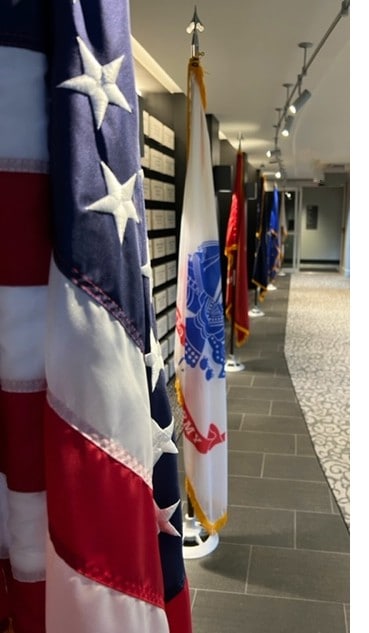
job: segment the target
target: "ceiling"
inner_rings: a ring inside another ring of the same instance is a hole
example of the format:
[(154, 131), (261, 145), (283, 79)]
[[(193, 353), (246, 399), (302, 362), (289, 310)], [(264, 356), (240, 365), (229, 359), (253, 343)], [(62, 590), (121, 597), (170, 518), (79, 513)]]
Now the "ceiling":
[[(206, 29), (198, 35), (207, 92), (207, 111), (218, 119), (221, 132), (234, 147), (238, 147), (240, 137), (249, 162), (267, 176), (273, 177), (278, 166), (271, 164), (266, 156), (266, 150), (278, 145), (287, 179), (323, 180), (326, 172), (349, 172), (350, 158), (350, 15), (340, 17), (341, 0), (198, 0), (196, 6), (198, 16)], [(195, 6), (193, 0), (131, 0), (131, 27), (134, 44), (137, 86), (142, 93), (167, 90), (146, 69), (149, 63), (141, 54), (145, 53), (178, 85), (170, 90), (186, 92), (187, 76), (187, 63), (191, 53), (192, 36), (185, 31), (192, 19)], [(296, 115), (291, 133), (288, 139), (276, 134), (276, 127), (281, 115), (277, 108), (284, 108), (289, 94), (294, 90), (294, 99), (298, 94), (296, 84), (304, 64), (304, 49), (298, 46), (302, 42), (309, 42), (313, 45), (305, 50), (307, 71), (301, 89), (307, 88), (313, 95)]]

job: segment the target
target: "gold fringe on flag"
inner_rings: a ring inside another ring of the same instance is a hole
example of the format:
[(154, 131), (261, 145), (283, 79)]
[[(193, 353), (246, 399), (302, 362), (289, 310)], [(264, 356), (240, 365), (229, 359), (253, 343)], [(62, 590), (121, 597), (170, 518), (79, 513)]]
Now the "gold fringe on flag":
[(207, 100), (205, 84), (204, 79), (204, 71), (200, 63), (200, 59), (197, 55), (193, 57), (191, 57), (188, 63), (187, 82), (187, 157), (189, 150), (190, 135), (191, 131), (190, 129), (191, 111), (192, 98), (191, 91), (191, 76), (194, 75), (199, 87), (202, 104), (205, 112), (207, 107)]
[(219, 531), (226, 525), (228, 518), (227, 512), (214, 523), (210, 523), (198, 502), (194, 491), (188, 478), (186, 476), (185, 482), (185, 486), (186, 492), (194, 510), (197, 518), (201, 524), (210, 535), (221, 532)]

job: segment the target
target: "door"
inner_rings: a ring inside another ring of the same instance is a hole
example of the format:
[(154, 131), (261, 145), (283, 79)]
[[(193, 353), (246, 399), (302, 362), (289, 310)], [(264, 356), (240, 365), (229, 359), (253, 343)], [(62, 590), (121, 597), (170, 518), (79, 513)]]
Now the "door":
[(288, 272), (298, 271), (298, 247), (299, 225), (298, 220), (299, 190), (297, 189), (287, 188), (281, 191), (281, 195), (284, 196), (286, 221), (286, 229), (287, 233), (284, 242), (284, 255), (282, 269)]

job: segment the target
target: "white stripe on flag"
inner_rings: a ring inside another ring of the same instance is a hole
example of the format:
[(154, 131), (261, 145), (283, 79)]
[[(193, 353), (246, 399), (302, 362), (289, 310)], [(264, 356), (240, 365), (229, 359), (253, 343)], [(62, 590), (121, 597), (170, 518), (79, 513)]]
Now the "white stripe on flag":
[(109, 588), (103, 584), (97, 583), (79, 574), (65, 563), (56, 553), (50, 540), (47, 547), (48, 569), (48, 597), (46, 609), (46, 630), (55, 633), (64, 633), (68, 631), (81, 631), (117, 633), (136, 633), (140, 631), (147, 631), (164, 633), (169, 632), (165, 611), (150, 604)]
[(38, 391), (45, 387), (44, 380), (45, 375), (44, 364), (44, 348), (47, 290), (47, 286), (19, 287), (10, 287), (0, 286), (0, 341), (1, 345), (0, 364), (0, 381), (3, 387), (10, 391), (20, 391), (16, 388), (15, 383), (24, 383), (21, 390), (28, 391)]
[[(127, 335), (123, 327), (89, 296), (74, 285), (52, 263), (50, 276), (46, 356), (46, 372), (51, 404), (59, 403), (55, 410), (63, 417), (63, 410), (72, 414), (74, 424), (83, 434), (96, 432), (95, 442), (100, 443), (98, 438), (107, 438), (108, 442), (105, 448), (109, 453), (109, 446), (120, 445), (132, 458), (130, 467), (151, 474), (153, 465), (152, 424), (147, 388), (146, 369), (143, 355)], [(122, 358), (125, 362), (122, 372)]]
[(9, 522), (10, 544), (9, 551), (13, 574), (17, 580), (29, 582), (45, 580), (45, 537), (47, 524), (46, 513), (46, 492), (22, 493), (8, 490), (9, 510)]
[(10, 47), (0, 47), (0, 82), (1, 88), (0, 111), (0, 158), (28, 159), (44, 161), (48, 159), (47, 136), (47, 124), (48, 126), (45, 74), (47, 69), (46, 57), (41, 53), (20, 48)]
[(8, 522), (9, 516), (8, 497), (8, 493), (5, 475), (0, 472), (0, 558), (9, 558), (9, 527)]

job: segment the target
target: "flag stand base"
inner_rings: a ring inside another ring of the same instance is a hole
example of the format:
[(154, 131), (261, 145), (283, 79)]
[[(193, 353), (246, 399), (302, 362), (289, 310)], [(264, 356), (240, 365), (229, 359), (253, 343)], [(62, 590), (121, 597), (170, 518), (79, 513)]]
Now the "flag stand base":
[(229, 359), (226, 362), (225, 367), (225, 371), (228, 372), (236, 372), (241, 371), (245, 369), (245, 364), (241, 363), (235, 359), (234, 355), (230, 355)]
[(196, 519), (186, 514), (183, 524), (183, 555), (184, 559), (194, 559), (203, 557), (214, 551), (218, 545), (219, 541), (219, 536), (217, 533), (209, 535)]
[(260, 317), (265, 315), (265, 314), (258, 306), (254, 306), (248, 313), (250, 317)]

